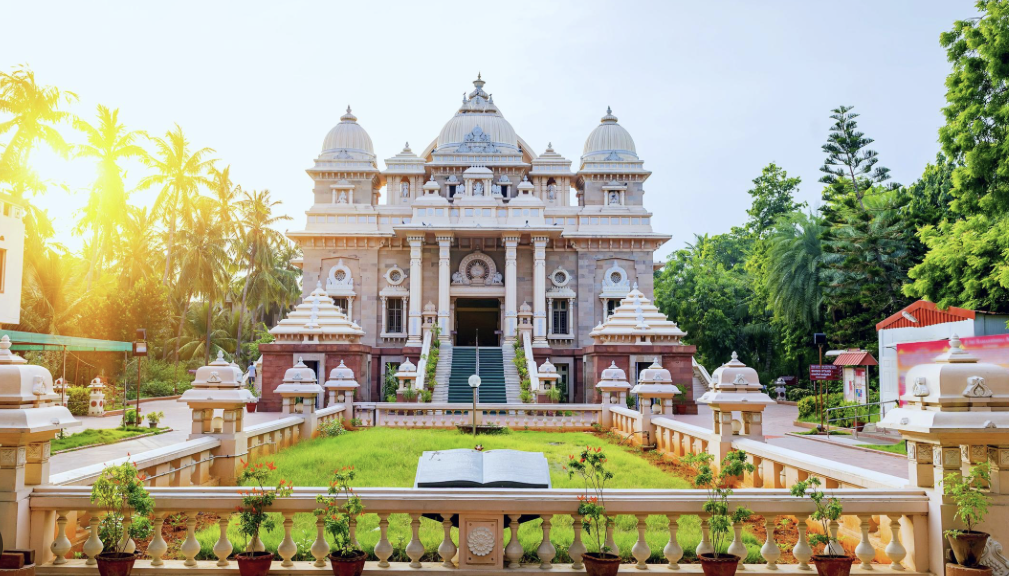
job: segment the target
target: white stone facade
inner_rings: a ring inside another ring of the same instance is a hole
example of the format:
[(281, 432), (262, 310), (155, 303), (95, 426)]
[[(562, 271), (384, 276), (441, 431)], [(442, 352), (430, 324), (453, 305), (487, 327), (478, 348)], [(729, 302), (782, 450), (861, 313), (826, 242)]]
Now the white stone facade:
[(589, 334), (636, 283), (643, 294), (652, 298), (653, 252), (670, 237), (652, 231), (651, 213), (643, 206), (644, 183), (648, 176), (630, 135), (609, 110), (588, 137), (578, 171), (549, 145), (540, 156), (512, 129), (479, 78), (439, 135), (416, 155), (408, 144), (380, 169), (371, 140), (349, 109), (325, 139), (323, 150), (308, 173), (314, 181), (314, 201), (304, 229), (287, 233), (303, 250), (305, 298), (318, 283), (365, 333), (359, 342), (374, 347), (421, 346), (424, 307), (436, 310), (442, 338), (460, 345), (470, 345), (478, 328), (481, 345), (492, 345), (515, 338), (518, 307), (525, 301), (532, 305), (535, 346), (574, 349), (593, 344)]

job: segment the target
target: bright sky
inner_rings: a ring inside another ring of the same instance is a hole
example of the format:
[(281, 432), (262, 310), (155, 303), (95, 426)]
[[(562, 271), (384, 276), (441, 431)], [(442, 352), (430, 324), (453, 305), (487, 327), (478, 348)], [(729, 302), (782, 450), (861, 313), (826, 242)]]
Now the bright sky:
[[(651, 177), (646, 184), (645, 205), (656, 214), (653, 225), (674, 237), (656, 256), (662, 258), (698, 234), (723, 232), (745, 220), (750, 182), (772, 160), (803, 180), (799, 198), (815, 206), (831, 107), (855, 104), (861, 126), (898, 182), (910, 184), (935, 157), (948, 65), (937, 38), (956, 20), (977, 15), (972, 0), (850, 1), (843, 4), (801, 1), (749, 2), (421, 2), (377, 2), (130, 2), (84, 3), (2, 2), (1, 67), (28, 62), (41, 82), (77, 92), (81, 98), (72, 111), (91, 121), (97, 103), (119, 108), (126, 126), (160, 135), (178, 122), (196, 147), (211, 147), (243, 188), (268, 188), (293, 218), (290, 229), (302, 228), (311, 199), (311, 182), (305, 172), (348, 103), (371, 136), (380, 160), (397, 154), (407, 140), (417, 153), (435, 138), (480, 70), (504, 115), (538, 154), (552, 141), (556, 150), (577, 164), (585, 139), (609, 105), (632, 135)], [(68, 185), (71, 195), (56, 187), (35, 201), (52, 215), (61, 241), (78, 250), (82, 241), (71, 233), (94, 169), (87, 161), (65, 161), (40, 152), (35, 163), (46, 178)], [(135, 184), (143, 169), (132, 166), (127, 185)], [(137, 202), (152, 204), (154, 192), (138, 194)]]

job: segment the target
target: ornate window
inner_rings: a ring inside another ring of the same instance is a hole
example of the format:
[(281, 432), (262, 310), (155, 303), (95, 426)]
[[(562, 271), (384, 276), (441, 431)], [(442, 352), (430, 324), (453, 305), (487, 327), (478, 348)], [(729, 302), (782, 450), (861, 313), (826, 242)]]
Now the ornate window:
[(354, 290), (354, 280), (351, 269), (345, 263), (341, 257), (336, 264), (330, 268), (326, 284), (326, 291), (329, 296), (333, 298), (335, 305), (339, 306), (349, 319), (353, 319), (353, 306), (356, 293)]
[(569, 318), (569, 304), (567, 300), (559, 299), (552, 299), (552, 315), (551, 334), (556, 335), (567, 335), (570, 333)]
[(606, 305), (605, 318), (609, 318), (613, 314), (615, 310), (620, 304), (620, 300), (616, 299), (606, 299)]
[(386, 332), (392, 334), (400, 334), (405, 332), (403, 319), (404, 305), (404, 299), (400, 298), (392, 298), (387, 300), (385, 313), (386, 317)]
[(548, 308), (548, 315), (547, 338), (552, 339), (573, 339), (572, 315), (576, 294), (570, 287), (572, 276), (565, 268), (557, 267), (548, 277), (553, 286), (546, 293)]
[(498, 270), (493, 260), (487, 255), (478, 250), (466, 256), (460, 263), (458, 270), (452, 274), (452, 284), (470, 286), (498, 286), (503, 284), (503, 276)]

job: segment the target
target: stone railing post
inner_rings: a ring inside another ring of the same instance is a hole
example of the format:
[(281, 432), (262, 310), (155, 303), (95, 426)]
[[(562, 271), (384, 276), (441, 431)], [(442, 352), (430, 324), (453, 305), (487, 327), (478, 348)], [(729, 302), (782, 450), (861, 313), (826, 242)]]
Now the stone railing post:
[(300, 357), (298, 362), (292, 368), (287, 370), (282, 384), (275, 389), (275, 393), (281, 396), (284, 400), (285, 412), (302, 417), (303, 421), (300, 431), (300, 439), (311, 439), (317, 434), (318, 426), (318, 417), (315, 411), (316, 399), (322, 396), (324, 392), (323, 388), (317, 383), (315, 372), (306, 366)]
[(602, 408), (600, 419), (603, 430), (609, 430), (613, 425), (613, 416), (611, 410), (614, 406), (625, 406), (625, 394), (631, 387), (623, 370), (616, 366), (615, 362), (611, 362), (611, 366), (603, 370), (599, 381), (595, 387), (601, 399)]
[(52, 375), (44, 367), (32, 365), (10, 351), (11, 341), (6, 334), (0, 340), (0, 530), (6, 548), (30, 548), (36, 551), (36, 560), (43, 563), (53, 558), (50, 549), (56, 534), (56, 511), (29, 511), (28, 500), (32, 486), (49, 484), (49, 461), (52, 439), (64, 428), (79, 426), (67, 408), (58, 404), (60, 397), (54, 392)]

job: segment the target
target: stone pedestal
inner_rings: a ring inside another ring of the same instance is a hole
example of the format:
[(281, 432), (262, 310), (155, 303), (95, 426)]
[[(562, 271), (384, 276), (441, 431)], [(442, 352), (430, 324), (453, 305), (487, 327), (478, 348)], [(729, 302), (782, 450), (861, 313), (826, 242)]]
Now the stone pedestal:
[(641, 435), (647, 438), (650, 445), (655, 442), (655, 428), (651, 421), (653, 416), (660, 416), (673, 417), (673, 398), (682, 391), (672, 384), (671, 372), (661, 366), (660, 359), (655, 357), (653, 364), (639, 374), (638, 383), (631, 389), (631, 393), (639, 395), (639, 409), (641, 413), (640, 426)]
[(286, 372), (283, 383), (274, 390), (282, 397), (282, 412), (293, 415), (298, 415), (305, 419), (300, 431), (302, 439), (312, 438), (317, 433), (318, 421), (316, 414), (316, 400), (322, 396), (324, 389), (318, 385), (314, 371), (307, 367), (300, 358), (298, 363)]
[(616, 406), (626, 407), (627, 392), (631, 389), (624, 370), (620, 369), (614, 361), (607, 369), (602, 371), (600, 379), (595, 388), (602, 404), (601, 425), (604, 430), (609, 430), (612, 426), (612, 416), (609, 408)]
[(325, 388), (328, 393), (328, 399), (327, 406), (342, 402), (345, 406), (345, 420), (348, 425), (354, 420), (354, 398), (355, 392), (360, 386), (355, 380), (353, 371), (341, 360), (339, 365), (330, 372), (329, 380), (325, 381)]

